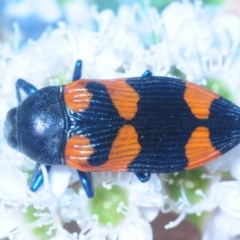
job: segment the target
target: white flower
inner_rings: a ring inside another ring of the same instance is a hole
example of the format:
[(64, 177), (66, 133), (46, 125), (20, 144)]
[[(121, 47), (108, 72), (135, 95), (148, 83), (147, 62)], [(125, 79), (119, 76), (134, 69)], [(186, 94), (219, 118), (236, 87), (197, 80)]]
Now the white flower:
[(110, 173), (103, 173), (101, 174), (93, 174), (93, 178), (95, 185), (95, 197), (92, 199), (88, 199), (85, 195), (83, 189), (80, 189), (79, 195), (71, 189), (67, 190), (61, 201), (62, 217), (66, 221), (75, 220), (82, 230), (76, 237), (79, 239), (104, 239), (107, 235), (111, 240), (120, 239), (132, 239), (136, 237), (138, 239), (152, 239), (152, 233), (151, 228), (148, 222), (154, 219), (158, 213), (159, 209), (163, 206), (163, 198), (161, 192), (161, 185), (158, 177), (154, 174), (147, 183), (140, 183), (133, 173), (118, 173), (114, 174)]
[(61, 226), (57, 213), (57, 203), (56, 196), (45, 190), (40, 191), (36, 194), (31, 192), (28, 188), (27, 183), (27, 175), (16, 168), (13, 168), (8, 165), (2, 165), (1, 171), (0, 184), (1, 182), (0, 193), (1, 202), (0, 205), (0, 221), (2, 225), (0, 232), (0, 238), (8, 237), (13, 240), (26, 239), (38, 239), (40, 238), (49, 239), (58, 234), (63, 234), (64, 231)]
[(202, 239), (205, 240), (217, 239), (220, 240), (227, 240), (236, 239), (239, 235), (239, 228), (240, 220), (233, 217), (223, 212), (220, 211), (216, 213), (216, 214), (211, 220), (211, 222), (208, 222), (206, 226), (206, 230), (205, 231)]
[(203, 239), (206, 240), (215, 239), (226, 240), (235, 239), (235, 237), (239, 236), (240, 232), (239, 226), (240, 222), (240, 203), (239, 205), (240, 197), (240, 182), (236, 181), (228, 181), (215, 184), (212, 189), (215, 197), (215, 199), (218, 205), (219, 209), (213, 218), (212, 221), (205, 226), (206, 230)]

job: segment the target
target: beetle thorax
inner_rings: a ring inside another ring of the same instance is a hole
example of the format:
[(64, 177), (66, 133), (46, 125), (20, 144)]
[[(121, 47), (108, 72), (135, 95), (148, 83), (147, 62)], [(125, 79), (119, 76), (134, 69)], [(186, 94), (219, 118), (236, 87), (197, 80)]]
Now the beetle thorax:
[(31, 95), (19, 105), (18, 110), (18, 133), (19, 151), (23, 153), (32, 159), (38, 162), (45, 164), (51, 163), (52, 164), (61, 164), (62, 145), (64, 145), (64, 128), (65, 124), (62, 107), (60, 92), (59, 93), (60, 87), (50, 87), (39, 90), (35, 93)]

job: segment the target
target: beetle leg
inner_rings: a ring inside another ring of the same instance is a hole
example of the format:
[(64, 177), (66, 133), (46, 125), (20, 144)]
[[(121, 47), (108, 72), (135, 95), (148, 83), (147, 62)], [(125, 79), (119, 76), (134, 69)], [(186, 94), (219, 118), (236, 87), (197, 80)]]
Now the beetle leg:
[(147, 69), (143, 74), (142, 77), (147, 78), (152, 76), (152, 72), (151, 71)]
[[(31, 176), (30, 189), (31, 191), (36, 192), (42, 185), (44, 180), (43, 178), (43, 174), (41, 168), (41, 164), (37, 163), (36, 163), (33, 173), (32, 178)], [(50, 165), (46, 165), (47, 172), (49, 172), (51, 168), (51, 166)]]
[(91, 173), (85, 172), (83, 172), (79, 170), (77, 170), (78, 175), (81, 183), (85, 191), (87, 196), (89, 197), (87, 198), (91, 198), (94, 197), (93, 186), (92, 178)]
[(136, 177), (142, 182), (144, 183), (145, 182), (149, 181), (149, 180), (151, 176), (151, 174), (149, 173), (135, 173)]
[(19, 105), (22, 101), (21, 94), (20, 95), (20, 90), (23, 90), (24, 93), (28, 95), (30, 95), (37, 91), (37, 88), (33, 85), (26, 81), (22, 79), (18, 79), (15, 85), (16, 89), (16, 94), (18, 102)]
[(75, 66), (73, 74), (72, 81), (75, 81), (81, 79), (82, 69), (82, 60), (77, 60), (75, 64)]

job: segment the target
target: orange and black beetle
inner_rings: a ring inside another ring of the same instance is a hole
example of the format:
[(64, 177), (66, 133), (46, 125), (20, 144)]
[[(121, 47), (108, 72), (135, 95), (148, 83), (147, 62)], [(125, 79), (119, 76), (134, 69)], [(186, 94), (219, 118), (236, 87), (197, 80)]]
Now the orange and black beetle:
[[(93, 191), (90, 172), (105, 171), (127, 171), (136, 173), (137, 177), (143, 182), (147, 181), (150, 177), (150, 173), (163, 173), (176, 172), (197, 167), (221, 155), (240, 143), (240, 108), (218, 95), (202, 87), (192, 83), (173, 78), (151, 76), (151, 72), (147, 70), (142, 77), (107, 80), (94, 80), (80, 79), (82, 63), (79, 59), (76, 64), (73, 76), (73, 82), (64, 86), (52, 86), (37, 90), (32, 84), (20, 79), (16, 83), (16, 92), (19, 105), (8, 112), (5, 124), (5, 136), (9, 145), (37, 162), (30, 189), (35, 191), (41, 186), (43, 179), (40, 164), (45, 164), (49, 169), (51, 165), (63, 164), (77, 169), (83, 186), (88, 196), (93, 197)], [(23, 102), (20, 93), (22, 89), (28, 96)]]

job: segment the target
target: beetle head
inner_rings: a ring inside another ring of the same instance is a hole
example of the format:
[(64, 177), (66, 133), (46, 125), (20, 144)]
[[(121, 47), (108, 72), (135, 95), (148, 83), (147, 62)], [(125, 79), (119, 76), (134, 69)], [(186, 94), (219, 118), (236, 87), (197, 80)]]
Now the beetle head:
[(15, 149), (19, 148), (18, 147), (17, 134), (17, 108), (12, 108), (7, 114), (4, 126), (4, 131), (5, 139), (6, 139), (9, 146)]

